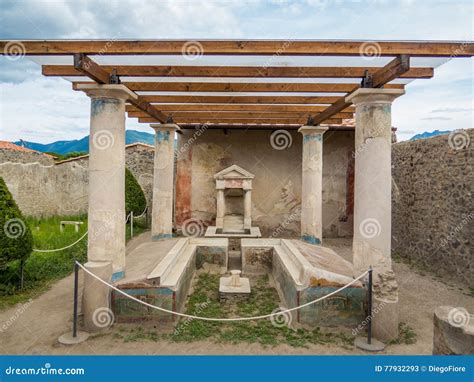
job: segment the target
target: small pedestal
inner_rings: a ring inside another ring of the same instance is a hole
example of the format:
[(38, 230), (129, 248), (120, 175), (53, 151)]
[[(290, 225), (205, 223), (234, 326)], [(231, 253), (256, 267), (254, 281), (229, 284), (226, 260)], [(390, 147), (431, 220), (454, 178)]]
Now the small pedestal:
[(247, 299), (250, 295), (251, 292), (249, 279), (240, 277), (241, 271), (239, 270), (231, 270), (231, 277), (221, 277), (220, 279), (219, 292), (221, 301), (234, 300), (238, 301)]

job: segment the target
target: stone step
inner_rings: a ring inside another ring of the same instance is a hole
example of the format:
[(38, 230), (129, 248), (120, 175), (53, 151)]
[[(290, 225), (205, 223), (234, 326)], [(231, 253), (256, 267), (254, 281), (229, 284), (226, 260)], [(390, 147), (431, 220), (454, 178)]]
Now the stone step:
[(177, 242), (166, 255), (155, 267), (148, 275), (147, 278), (148, 280), (152, 280), (156, 282), (160, 285), (162, 281), (169, 273), (173, 271), (175, 265), (179, 258), (179, 256), (185, 249), (188, 246), (189, 238), (181, 238)]
[(177, 254), (175, 262), (171, 271), (166, 274), (161, 280), (160, 285), (161, 286), (169, 287), (170, 289), (175, 290), (178, 284), (180, 279), (185, 273), (186, 268), (191, 265), (191, 262), (194, 261), (194, 256), (197, 246), (188, 244), (183, 251)]

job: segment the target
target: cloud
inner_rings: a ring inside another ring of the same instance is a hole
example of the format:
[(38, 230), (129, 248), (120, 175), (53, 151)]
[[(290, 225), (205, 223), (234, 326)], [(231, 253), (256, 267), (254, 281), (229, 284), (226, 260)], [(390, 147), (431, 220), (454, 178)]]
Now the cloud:
[(421, 120), (444, 120), (442, 121), (452, 120), (452, 118), (446, 117), (424, 117), (426, 118), (421, 118)]
[(468, 112), (472, 112), (474, 109), (472, 108), (442, 108), (440, 109), (436, 109), (431, 111), (431, 113), (451, 113)]

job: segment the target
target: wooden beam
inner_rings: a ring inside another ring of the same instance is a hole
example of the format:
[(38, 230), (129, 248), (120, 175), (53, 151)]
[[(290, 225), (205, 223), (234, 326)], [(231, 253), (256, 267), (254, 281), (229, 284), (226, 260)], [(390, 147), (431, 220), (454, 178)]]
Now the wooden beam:
[[(249, 105), (245, 104), (203, 104), (196, 103), (192, 104), (165, 104), (155, 105), (162, 111), (171, 112), (184, 111), (214, 111), (218, 112), (223, 111), (249, 111), (272, 112), (311, 112), (313, 113), (322, 111), (326, 109), (326, 106), (307, 105), (295, 105), (277, 104), (265, 105), (253, 104)], [(139, 109), (132, 105), (126, 105), (126, 111), (132, 112), (134, 111), (138, 111)], [(351, 113), (355, 112), (355, 107), (350, 107), (342, 111), (344, 112)]]
[[(155, 40), (124, 40), (44, 40), (40, 41), (14, 40), (21, 43), (26, 55), (64, 55), (78, 53), (108, 55), (132, 55), (136, 54), (159, 55), (179, 55), (186, 54), (187, 50), (204, 55), (276, 55), (280, 56), (293, 55), (316, 56), (360, 56), (369, 43), (378, 56), (395, 56), (405, 54), (413, 56), (450, 57), (467, 57), (474, 56), (474, 43), (467, 41), (357, 41), (273, 40), (205, 40), (197, 41), (175, 40), (171, 41)], [(3, 39), (0, 43), (0, 52), (4, 55), (6, 45), (12, 41)]]
[[(337, 83), (220, 83), (198, 82), (123, 82), (127, 87), (133, 91), (151, 91), (174, 92), (324, 92), (344, 93), (352, 91), (355, 84)], [(403, 89), (405, 85), (397, 84), (388, 84), (387, 88)], [(79, 84), (84, 82), (77, 82), (73, 85)]]
[[(375, 73), (372, 77), (372, 87), (377, 88), (382, 87), (386, 83), (398, 77), (400, 74), (409, 70), (409, 57), (403, 56), (399, 56)], [(352, 104), (345, 101), (346, 96), (342, 97), (336, 102), (330, 106), (324, 111), (313, 117), (313, 123), (315, 126), (324, 122), (335, 114), (348, 107)], [(360, 88), (360, 86), (356, 86), (350, 93), (351, 94)]]
[[(125, 77), (129, 76), (138, 77), (204, 77), (221, 78), (225, 77), (254, 78), (279, 78), (283, 77), (290, 78), (360, 78), (364, 76), (365, 70), (369, 70), (369, 73), (374, 73), (381, 68), (375, 67), (366, 68), (362, 67), (252, 67), (218, 66), (172, 66), (119, 65), (115, 66), (100, 66), (105, 70), (110, 73), (115, 69), (118, 76)], [(66, 65), (42, 65), (42, 74), (46, 76), (58, 76), (73, 77), (82, 75), (81, 71), (75, 69), (75, 67)], [(433, 68), (428, 67), (424, 68), (419, 67), (411, 69), (402, 75), (403, 78), (429, 78), (433, 77)]]
[(143, 100), (153, 103), (196, 103), (205, 104), (209, 103), (238, 104), (330, 104), (338, 100), (339, 96), (255, 96), (242, 96), (238, 95), (222, 96), (214, 96), (182, 95), (144, 95)]
[[(99, 84), (107, 84), (111, 83), (111, 78), (109, 73), (88, 57), (82, 54), (75, 54), (74, 59), (74, 66), (84, 74), (88, 76)], [(129, 99), (128, 101), (136, 107), (160, 122), (165, 122), (168, 118), (168, 116), (162, 113), (149, 103), (143, 100), (141, 96), (137, 96), (137, 99)], [(76, 91), (77, 89), (73, 86)]]
[[(181, 118), (177, 119), (174, 119), (174, 123), (180, 124), (183, 123), (204, 123), (208, 122), (221, 123), (238, 123), (261, 124), (296, 124), (302, 125), (306, 123), (306, 118), (239, 118), (213, 118), (215, 119), (207, 118), (203, 119), (193, 118)], [(137, 120), (142, 123), (158, 123), (155, 119), (148, 117), (142, 117)], [(329, 123), (338, 124), (342, 123), (342, 119), (328, 119)]]
[[(225, 118), (223, 119), (236, 118), (240, 119), (245, 118), (258, 118), (262, 119), (271, 118), (306, 118), (311, 114), (307, 112), (292, 113), (284, 112), (249, 112), (241, 111), (237, 112), (217, 111), (210, 112), (202, 111), (191, 111), (187, 112), (178, 111), (176, 112), (170, 112), (170, 116), (175, 120), (182, 118), (191, 119), (189, 118), (206, 119), (214, 119)], [(147, 114), (141, 111), (128, 111), (128, 117), (138, 117), (140, 118), (147, 117)], [(333, 116), (335, 118), (345, 118), (343, 119), (353, 118), (353, 113), (338, 113)]]

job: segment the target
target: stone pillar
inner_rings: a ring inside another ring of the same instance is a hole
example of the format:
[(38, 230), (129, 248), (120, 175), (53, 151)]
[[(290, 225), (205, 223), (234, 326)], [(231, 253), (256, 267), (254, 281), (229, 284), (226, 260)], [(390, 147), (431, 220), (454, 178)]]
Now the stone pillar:
[(353, 255), (354, 272), (357, 276), (372, 266), (374, 270), (374, 308), (378, 313), (374, 314), (373, 321), (374, 336), (382, 340), (389, 340), (398, 337), (398, 288), (391, 265), (391, 108), (391, 104), (394, 99), (404, 94), (404, 90), (396, 89), (361, 88), (346, 98), (347, 102), (352, 102), (356, 108), (354, 217)]
[(323, 146), (322, 148), (323, 135), (327, 128), (322, 126), (303, 126), (298, 131), (302, 133), (303, 137), (302, 179), (302, 196), (301, 219), (301, 239), (312, 244), (322, 244), (322, 158)]
[(151, 126), (155, 131), (155, 146), (154, 167), (153, 190), (152, 221), (152, 239), (156, 240), (172, 238), (173, 203), (174, 181), (174, 139), (175, 131), (181, 130), (176, 124), (152, 124)]
[(216, 222), (216, 229), (223, 229), (225, 212), (225, 202), (224, 189), (218, 189), (217, 192), (217, 201)]
[(91, 111), (89, 149), (89, 163), (88, 168), (89, 176), (88, 211), (88, 262), (98, 263), (103, 262), (112, 264), (112, 271), (111, 280), (114, 281), (124, 276), (125, 268), (125, 100), (138, 97), (124, 85), (113, 85), (79, 84), (78, 89), (84, 91), (91, 99)]
[(251, 227), (251, 220), (252, 222), (251, 215), (251, 191), (249, 188), (248, 190), (244, 190), (244, 229), (250, 229)]

